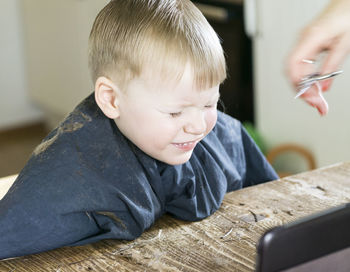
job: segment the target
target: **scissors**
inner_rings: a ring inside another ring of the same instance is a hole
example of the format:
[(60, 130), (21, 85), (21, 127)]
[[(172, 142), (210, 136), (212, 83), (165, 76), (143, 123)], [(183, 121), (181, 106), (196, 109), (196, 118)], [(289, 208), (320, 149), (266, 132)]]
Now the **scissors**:
[(296, 94), (295, 98), (297, 98), (306, 92), (312, 85), (317, 83), (320, 81), (325, 80), (340, 74), (344, 71), (341, 70), (340, 70), (326, 74), (321, 75), (320, 73), (314, 73), (304, 78), (298, 85), (299, 92)]

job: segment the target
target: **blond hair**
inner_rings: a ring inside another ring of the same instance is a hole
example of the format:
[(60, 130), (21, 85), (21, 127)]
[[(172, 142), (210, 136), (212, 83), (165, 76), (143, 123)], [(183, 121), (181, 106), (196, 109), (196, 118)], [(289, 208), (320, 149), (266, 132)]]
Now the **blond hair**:
[(196, 86), (200, 89), (209, 88), (221, 83), (226, 77), (226, 64), (219, 38), (200, 11), (188, 0), (112, 0), (97, 15), (90, 34), (89, 45), (89, 66), (93, 81), (102, 75), (116, 80), (122, 86), (135, 76), (139, 76), (145, 69), (151, 69), (163, 78), (181, 78), (187, 63), (191, 65)]

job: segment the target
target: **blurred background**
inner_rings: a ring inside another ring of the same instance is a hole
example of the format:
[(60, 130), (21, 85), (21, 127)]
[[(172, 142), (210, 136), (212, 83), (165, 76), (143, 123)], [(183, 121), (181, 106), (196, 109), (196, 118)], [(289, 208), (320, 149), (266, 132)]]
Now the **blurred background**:
[[(337, 78), (330, 91), (325, 94), (330, 107), (329, 115), (321, 118), (316, 111), (300, 100), (294, 100), (294, 93), (284, 74), (284, 62), (288, 53), (297, 39), (299, 30), (316, 15), (326, 4), (327, 0), (211, 0), (193, 1), (200, 8), (221, 38), (227, 59), (229, 76), (221, 89), (225, 112), (242, 121), (266, 155), (272, 158), (274, 167), (281, 173), (295, 173), (314, 168), (349, 160), (350, 148), (350, 126), (346, 121), (350, 116), (350, 63), (346, 62), (343, 75)], [(35, 147), (51, 129), (85, 97), (93, 91), (93, 85), (90, 79), (87, 67), (87, 46), (88, 36), (94, 19), (98, 12), (108, 1), (103, 0), (0, 0), (0, 177), (20, 172)]]

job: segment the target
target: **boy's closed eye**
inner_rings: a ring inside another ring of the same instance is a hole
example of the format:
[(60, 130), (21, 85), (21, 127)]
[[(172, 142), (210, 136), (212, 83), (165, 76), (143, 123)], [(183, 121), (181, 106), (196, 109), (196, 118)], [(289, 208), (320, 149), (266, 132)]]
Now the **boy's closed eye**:
[(173, 112), (169, 113), (170, 116), (174, 118), (178, 117), (182, 114), (181, 110), (180, 112)]
[[(177, 112), (170, 112), (169, 115), (174, 118), (181, 116), (182, 112), (183, 111), (179, 111)], [(209, 109), (218, 107), (217, 106), (217, 102), (207, 105), (205, 105), (204, 108)]]
[(210, 104), (205, 106), (205, 108), (212, 108), (217, 107), (217, 103), (219, 102), (214, 102), (216, 103)]

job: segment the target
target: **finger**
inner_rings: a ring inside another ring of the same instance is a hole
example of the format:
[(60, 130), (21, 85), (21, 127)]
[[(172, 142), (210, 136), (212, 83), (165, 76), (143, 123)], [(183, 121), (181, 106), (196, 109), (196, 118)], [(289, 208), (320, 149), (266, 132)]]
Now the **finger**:
[(307, 64), (302, 61), (304, 59), (317, 59), (317, 57), (324, 49), (328, 44), (326, 40), (320, 32), (320, 29), (317, 27), (310, 27), (302, 33), (301, 37), (297, 45), (289, 57), (287, 63), (287, 74), (290, 79), (294, 85), (297, 85), (300, 80), (306, 75), (314, 72), (315, 66)]
[(306, 102), (310, 105), (316, 108), (321, 115), (324, 115), (328, 113), (328, 104), (326, 100), (324, 99), (323, 95), (319, 93), (318, 89), (316, 86), (312, 86), (308, 91), (301, 96), (304, 100)]
[(333, 81), (333, 79), (328, 79), (326, 80), (320, 82), (320, 83), (322, 90), (322, 91), (326, 91), (330, 89), (328, 88), (330, 88)]
[(327, 114), (329, 109), (327, 101), (323, 98), (318, 98), (314, 100), (305, 100), (310, 106), (314, 107), (318, 110), (319, 114), (323, 116)]
[[(347, 54), (349, 54), (350, 44), (350, 35), (343, 35), (341, 39), (339, 41), (335, 41), (333, 47), (329, 51), (322, 65), (321, 69), (321, 73), (324, 74), (330, 73), (339, 70), (344, 62), (346, 58)], [(323, 91), (325, 91), (329, 89), (333, 81), (333, 78), (320, 82)]]
[(350, 45), (350, 35), (346, 35), (344, 34), (339, 40), (335, 40), (326, 57), (321, 68), (321, 72), (322, 74), (329, 73), (333, 72), (340, 69), (340, 68), (344, 62), (346, 57), (349, 53)]
[(323, 116), (327, 114), (329, 109), (327, 101), (322, 97), (322, 101), (321, 101), (314, 106), (317, 108), (317, 109), (320, 115)]

